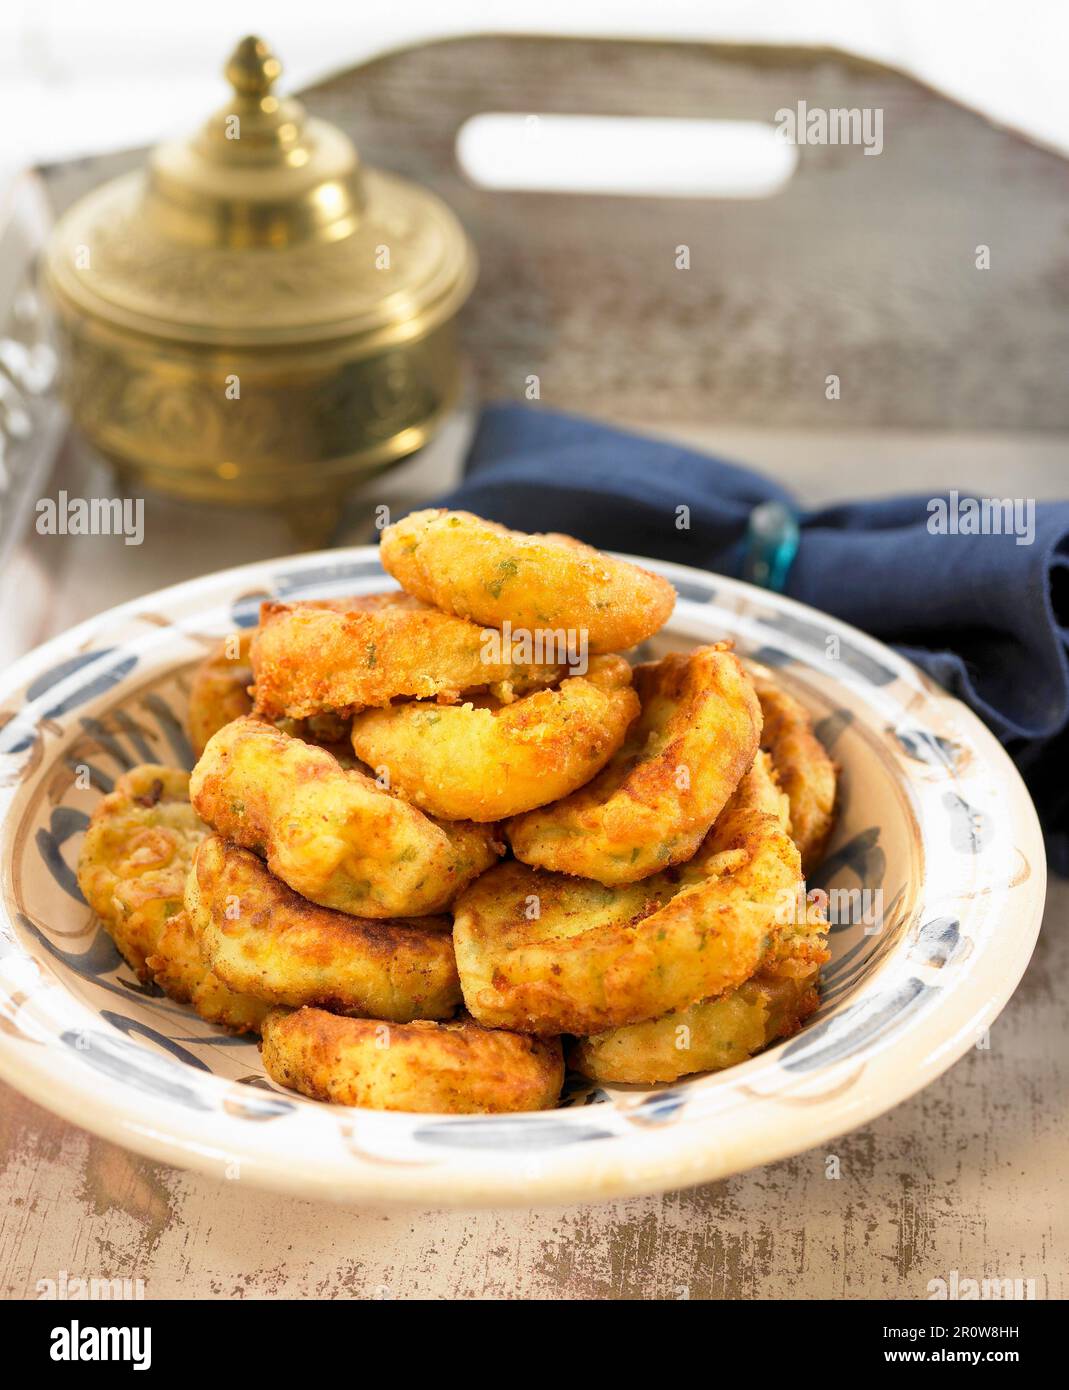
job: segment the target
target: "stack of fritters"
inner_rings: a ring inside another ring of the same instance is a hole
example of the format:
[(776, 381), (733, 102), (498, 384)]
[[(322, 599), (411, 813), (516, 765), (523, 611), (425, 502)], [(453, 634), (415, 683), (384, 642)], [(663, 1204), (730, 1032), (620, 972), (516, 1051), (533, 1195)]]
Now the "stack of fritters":
[(567, 1059), (595, 1081), (649, 1083), (734, 1064), (795, 1029), (815, 1007), (828, 926), (806, 898), (803, 871), (818, 860), (833, 822), (836, 774), (801, 705), (779, 687), (752, 678), (724, 643), (632, 667), (620, 653), (655, 633), (670, 615), (676, 595), (665, 579), (562, 536), (525, 536), (465, 513), (419, 511), (382, 533), (382, 563), (404, 592), (340, 600), (265, 605), (253, 638), (229, 639), (195, 674), (188, 725), (199, 760), (192, 774), (150, 764), (130, 771), (95, 810), (78, 866), (81, 887), (133, 970), (214, 1024), (261, 1033), (265, 1067), (276, 1081), (317, 1099), (376, 1108), (459, 1113), (543, 1109), (557, 1103)]

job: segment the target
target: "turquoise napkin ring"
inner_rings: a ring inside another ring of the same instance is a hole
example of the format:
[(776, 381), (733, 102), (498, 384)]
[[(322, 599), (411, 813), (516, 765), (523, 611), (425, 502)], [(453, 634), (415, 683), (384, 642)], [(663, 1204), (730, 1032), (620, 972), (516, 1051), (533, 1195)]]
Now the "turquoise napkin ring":
[(775, 500), (757, 505), (751, 512), (745, 538), (741, 577), (748, 582), (778, 592), (785, 590), (790, 569), (799, 548), (800, 534), (797, 520), (787, 507)]

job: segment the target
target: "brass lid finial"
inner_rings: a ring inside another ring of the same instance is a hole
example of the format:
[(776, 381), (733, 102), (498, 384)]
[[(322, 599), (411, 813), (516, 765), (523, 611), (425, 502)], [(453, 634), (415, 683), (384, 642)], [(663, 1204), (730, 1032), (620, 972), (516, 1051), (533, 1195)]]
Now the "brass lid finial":
[(164, 142), (150, 157), (145, 213), (167, 228), (169, 237), (203, 245), (238, 247), (282, 247), (309, 241), (328, 241), (349, 236), (363, 215), (364, 195), (359, 158), (351, 140), (340, 129), (309, 117), (299, 100), (278, 93), (274, 87), (282, 72), (282, 64), (263, 38), (249, 34), (235, 46), (223, 70), (232, 90), (224, 103), (191, 139)]
[(229, 58), (225, 68), (225, 76), (237, 93), (245, 98), (260, 99), (267, 96), (282, 72), (282, 64), (264, 40), (251, 34), (240, 41)]

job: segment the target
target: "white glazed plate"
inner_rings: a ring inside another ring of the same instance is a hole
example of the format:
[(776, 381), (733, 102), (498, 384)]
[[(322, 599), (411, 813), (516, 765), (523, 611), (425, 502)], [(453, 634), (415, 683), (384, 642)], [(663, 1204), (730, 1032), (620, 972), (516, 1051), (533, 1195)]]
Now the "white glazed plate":
[(641, 560), (673, 581), (681, 597), (669, 625), (647, 647), (652, 655), (730, 636), (740, 654), (764, 664), (814, 712), (819, 735), (841, 767), (841, 812), (826, 862), (809, 883), (828, 890), (836, 917), (821, 1009), (796, 1036), (738, 1067), (665, 1086), (592, 1088), (573, 1079), (557, 1111), (499, 1116), (394, 1114), (328, 1106), (286, 1092), (265, 1077), (255, 1041), (230, 1037), (136, 980), (80, 896), (74, 871), (89, 812), (124, 769), (146, 760), (191, 766), (184, 721), (192, 668), (221, 635), (255, 623), (260, 599), (338, 595), (390, 588), (373, 546), (254, 564), (160, 591), (76, 627), (19, 661), (0, 681), (0, 1076), (37, 1102), (85, 1128), (156, 1159), (310, 1198), (474, 1206), (589, 1200), (662, 1190), (712, 1180), (809, 1149), (876, 1117), (929, 1083), (982, 1038), (1023, 975), (1039, 929), (1045, 889), (1044, 848), (1034, 808), (1008, 756), (976, 717), (892, 651), (846, 625), (778, 595), (685, 567)]

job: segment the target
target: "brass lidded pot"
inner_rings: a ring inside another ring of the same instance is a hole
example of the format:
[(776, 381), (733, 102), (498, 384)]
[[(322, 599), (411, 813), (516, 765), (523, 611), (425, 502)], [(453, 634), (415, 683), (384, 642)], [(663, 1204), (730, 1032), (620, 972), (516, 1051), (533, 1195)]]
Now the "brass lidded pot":
[(271, 91), (282, 68), (262, 41), (249, 37), (239, 44), (225, 70), (234, 92), (230, 102), (188, 142), (161, 144), (144, 169), (117, 179), (88, 194), (59, 220), (48, 247), (44, 273), (57, 307), (68, 404), (84, 435), (130, 479), (184, 497), (247, 504), (322, 500), (423, 445), (457, 392), (458, 368), (452, 320), (475, 284), (475, 252), (454, 214), (433, 194), (397, 176), (363, 166), (348, 136)]

